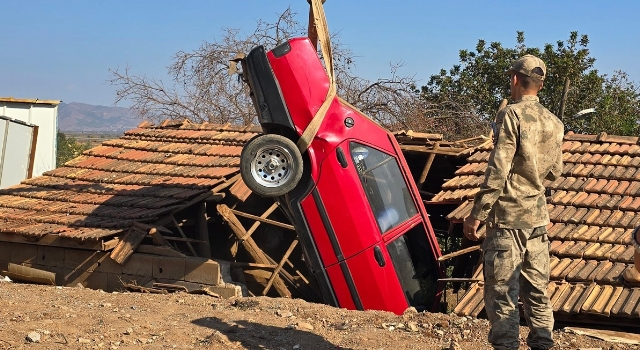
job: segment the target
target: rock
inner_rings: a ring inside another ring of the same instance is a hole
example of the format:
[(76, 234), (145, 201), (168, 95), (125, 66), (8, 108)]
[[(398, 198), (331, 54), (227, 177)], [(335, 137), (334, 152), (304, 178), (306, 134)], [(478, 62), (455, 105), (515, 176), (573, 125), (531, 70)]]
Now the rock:
[(290, 324), (286, 326), (285, 329), (296, 329), (297, 327), (298, 326), (294, 324)]
[(300, 346), (301, 345), (297, 344), (293, 346), (292, 349), (297, 350), (301, 349), (300, 348)]
[(84, 344), (88, 344), (92, 342), (91, 341), (90, 339), (82, 338), (78, 338), (78, 343)]
[(457, 342), (452, 340), (450, 343), (449, 347), (447, 348), (450, 350), (460, 350), (461, 348)]
[(41, 337), (40, 333), (36, 332), (30, 332), (26, 337), (25, 339), (29, 342), (33, 343), (37, 343), (40, 341)]
[(448, 328), (450, 325), (448, 321), (440, 321), (435, 324), (437, 327), (444, 328)]
[(444, 336), (444, 331), (440, 330), (435, 330), (435, 333), (440, 337)]
[(12, 280), (7, 276), (0, 276), (1, 277), (0, 279), (0, 283), (5, 282), (10, 283), (8, 282), (12, 282)]
[(133, 331), (133, 329), (132, 328), (128, 328), (122, 333), (126, 335), (131, 335)]
[(416, 322), (408, 322), (407, 327), (408, 330), (412, 332), (418, 332), (419, 330), (419, 328)]
[(297, 328), (303, 330), (307, 330), (311, 331), (314, 330), (314, 326), (307, 322), (298, 322), (297, 324)]
[(461, 325), (465, 323), (467, 319), (465, 318), (467, 317), (463, 317), (461, 318), (456, 319), (452, 322), (456, 325)]
[(107, 308), (112, 306), (112, 304), (108, 303), (104, 303), (100, 304), (101, 307), (105, 307)]
[(283, 310), (282, 310), (277, 310), (276, 313), (278, 316), (283, 317), (290, 317), (294, 315), (289, 311)]
[(418, 313), (417, 309), (414, 307), (408, 307), (403, 313), (403, 318), (405, 319), (409, 319), (415, 315), (419, 314)]

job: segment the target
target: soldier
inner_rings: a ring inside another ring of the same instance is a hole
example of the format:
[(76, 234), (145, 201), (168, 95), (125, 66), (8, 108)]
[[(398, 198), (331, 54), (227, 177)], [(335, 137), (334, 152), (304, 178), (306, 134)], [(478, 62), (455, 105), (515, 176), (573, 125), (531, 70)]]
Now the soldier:
[(552, 310), (546, 291), (549, 280), (549, 244), (545, 226), (550, 222), (543, 183), (547, 180), (555, 180), (562, 173), (562, 158), (561, 149), (564, 132), (563, 123), (540, 103), (537, 94), (542, 88), (546, 73), (546, 66), (542, 60), (532, 55), (525, 55), (514, 62), (508, 71), (512, 103), (497, 113), (494, 147), (489, 159), (484, 181), (474, 199), (473, 209), (464, 222), (464, 234), (471, 240), (479, 240), (477, 229), (482, 221), (486, 224), (486, 237), (483, 243), (484, 294), (485, 306), (491, 326), (488, 339), (495, 349), (519, 349), (519, 320), (518, 299), (519, 295), (524, 306), (524, 315), (530, 330), (527, 342), (531, 349), (548, 349), (553, 346), (552, 331), (554, 322)]

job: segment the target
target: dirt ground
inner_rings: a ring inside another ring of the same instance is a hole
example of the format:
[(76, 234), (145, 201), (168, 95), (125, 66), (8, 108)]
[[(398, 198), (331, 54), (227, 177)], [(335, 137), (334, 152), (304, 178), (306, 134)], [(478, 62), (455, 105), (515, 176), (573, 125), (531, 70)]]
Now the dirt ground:
[[(402, 316), (376, 311), (350, 311), (298, 300), (261, 297), (230, 300), (203, 295), (180, 293), (169, 294), (107, 293), (91, 289), (44, 286), (4, 282), (0, 284), (0, 349), (276, 349), (412, 349), (491, 349), (486, 341), (488, 322), (483, 319), (476, 319), (444, 314), (407, 312)], [(559, 329), (554, 334), (559, 349), (640, 349), (637, 345), (616, 344), (578, 335)], [(528, 330), (521, 326), (521, 340), (525, 338)], [(520, 349), (527, 349), (523, 341)]]

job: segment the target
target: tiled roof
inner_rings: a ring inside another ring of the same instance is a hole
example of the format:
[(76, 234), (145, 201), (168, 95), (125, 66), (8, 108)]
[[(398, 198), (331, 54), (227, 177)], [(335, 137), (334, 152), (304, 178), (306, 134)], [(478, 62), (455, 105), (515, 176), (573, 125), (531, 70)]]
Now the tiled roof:
[[(564, 167), (562, 176), (554, 181), (546, 181), (545, 186), (553, 191), (548, 203), (551, 222), (547, 227), (551, 245), (551, 282), (549, 290), (555, 312), (564, 315), (586, 314), (613, 317), (638, 317), (640, 312), (640, 279), (633, 265), (633, 248), (630, 242), (632, 229), (640, 224), (640, 148), (637, 137), (609, 136), (603, 133), (599, 135), (581, 135), (569, 133), (564, 137), (563, 152)], [(468, 163), (457, 171), (454, 178), (444, 184), (441, 192), (434, 197), (433, 201), (460, 201), (461, 205), (447, 216), (452, 222), (461, 222), (471, 211), (473, 195), (478, 191), (478, 186), (482, 183), (492, 145), (488, 144), (479, 149), (468, 158)], [(458, 314), (477, 315), (483, 308), (481, 281), (471, 286), (455, 310)], [(482, 279), (480, 266), (474, 275)]]
[(239, 157), (244, 143), (261, 131), (258, 126), (240, 127), (227, 125), (193, 124), (186, 122), (166, 122), (157, 127), (145, 122), (138, 128), (127, 132), (120, 138), (104, 142), (101, 146), (90, 149), (61, 167), (7, 189), (0, 190), (0, 233), (21, 235), (36, 239), (48, 234), (77, 239), (100, 239), (115, 235), (132, 225), (134, 221), (152, 222), (165, 214), (178, 210), (194, 199), (215, 192), (216, 188), (226, 187), (234, 182), (231, 193), (239, 197), (245, 196), (248, 191), (238, 176)]

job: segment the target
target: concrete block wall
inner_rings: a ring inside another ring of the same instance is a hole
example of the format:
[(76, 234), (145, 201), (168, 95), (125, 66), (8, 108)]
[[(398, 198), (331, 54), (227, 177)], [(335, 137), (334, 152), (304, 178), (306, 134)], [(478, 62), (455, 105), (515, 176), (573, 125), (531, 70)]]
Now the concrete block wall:
[(230, 276), (224, 277), (221, 273), (221, 264), (216, 261), (204, 258), (186, 257), (167, 257), (148, 254), (134, 253), (126, 261), (124, 265), (118, 264), (109, 257), (110, 252), (106, 252), (18, 243), (0, 241), (0, 272), (8, 269), (8, 263), (13, 263), (56, 273), (56, 285), (75, 287), (79, 284), (87, 288), (100, 289), (107, 291), (119, 291), (124, 290), (123, 283), (151, 287), (153, 282), (182, 285), (190, 291), (206, 287), (211, 291), (225, 298), (244, 296), (248, 295), (245, 287), (230, 282)]

